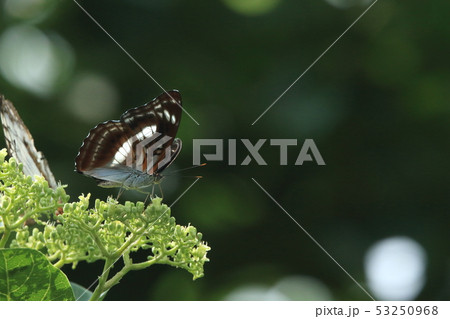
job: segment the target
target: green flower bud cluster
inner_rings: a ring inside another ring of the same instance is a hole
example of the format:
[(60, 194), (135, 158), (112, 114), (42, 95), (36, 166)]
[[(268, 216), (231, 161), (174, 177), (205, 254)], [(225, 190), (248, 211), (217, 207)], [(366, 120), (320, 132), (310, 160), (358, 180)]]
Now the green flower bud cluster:
[[(90, 195), (80, 196), (77, 202), (68, 203), (69, 198), (62, 185), (53, 190), (42, 177), (31, 178), (22, 173), (22, 164), (18, 164), (13, 157), (5, 161), (6, 150), (0, 150), (0, 248), (4, 248), (8, 242), (11, 247), (36, 249), (44, 253), (56, 267), (61, 267), (65, 264), (71, 264), (74, 269), (79, 261), (93, 262), (102, 259), (105, 263), (104, 273), (99, 277), (99, 283), (92, 298), (98, 300), (129, 271), (143, 269), (155, 264), (165, 264), (184, 269), (190, 272), (194, 279), (204, 276), (203, 267), (205, 262), (209, 261), (206, 256), (210, 248), (202, 240), (202, 236), (193, 225), (183, 226), (177, 225), (169, 207), (161, 202), (161, 198), (155, 198), (147, 207), (141, 202), (133, 203), (128, 201), (123, 205), (110, 197), (106, 202), (96, 199), (93, 208), (89, 208)], [(133, 263), (131, 254), (139, 250), (149, 251), (145, 262)], [(109, 279), (109, 269), (122, 257), (124, 266)], [(31, 227), (26, 221), (31, 219), (35, 221)], [(15, 240), (8, 239), (15, 232)]]
[[(15, 159), (11, 157), (8, 161), (4, 160), (8, 153), (4, 149), (0, 151), (0, 236), (0, 248), (4, 248), (8, 242), (10, 236), (13, 231), (20, 232), (27, 229), (26, 223), (37, 223), (36, 226), (41, 226), (47, 222), (56, 211), (68, 201), (69, 197), (65, 192), (63, 186), (58, 186), (55, 190), (50, 188), (47, 182), (43, 177), (37, 176), (34, 182), (31, 176), (27, 176), (22, 173), (22, 164), (17, 163)], [(26, 235), (22, 233), (19, 235), (23, 238)], [(35, 231), (33, 236), (39, 236)], [(38, 237), (33, 237), (32, 241)]]

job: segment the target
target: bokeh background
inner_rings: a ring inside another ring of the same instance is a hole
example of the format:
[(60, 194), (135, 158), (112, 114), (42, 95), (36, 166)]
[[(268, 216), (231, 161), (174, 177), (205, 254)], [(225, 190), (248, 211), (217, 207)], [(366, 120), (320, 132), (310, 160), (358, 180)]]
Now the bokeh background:
[[(369, 300), (366, 294), (250, 179), (254, 178), (355, 278), (377, 299), (448, 300), (450, 296), (449, 222), (450, 194), (450, 98), (449, 23), (450, 1), (444, 0), (379, 1), (256, 125), (250, 125), (370, 4), (370, 0), (236, 0), (206, 1), (166, 0), (78, 1), (164, 88), (181, 90), (185, 107), (201, 125), (196, 125), (185, 113), (178, 134), (185, 145), (172, 170), (191, 166), (193, 138), (249, 139), (272, 138), (313, 139), (327, 164), (321, 167), (312, 162), (294, 166), (300, 147), (289, 147), (289, 165), (279, 166), (279, 149), (266, 143), (260, 151), (268, 165), (229, 166), (226, 162), (209, 162), (207, 166), (167, 177), (163, 184), (165, 201), (169, 204), (194, 181), (185, 174), (204, 176), (171, 210), (178, 223), (196, 225), (212, 248), (204, 277), (196, 281), (184, 270), (161, 266), (129, 274), (107, 295), (109, 300)], [(83, 192), (103, 199), (118, 192), (98, 188), (94, 181), (73, 172), (75, 155), (89, 130), (100, 122), (117, 118), (127, 109), (147, 102), (162, 91), (73, 1), (47, 0), (0, 0), (0, 92), (13, 102), (34, 136), (37, 148), (45, 153), (56, 177), (65, 183), (73, 201)], [(101, 271), (102, 265), (81, 263), (75, 270), (63, 267), (70, 280), (88, 287)], [(126, 192), (122, 200), (143, 200), (143, 194)], [(238, 164), (248, 155), (242, 146), (238, 145)]]

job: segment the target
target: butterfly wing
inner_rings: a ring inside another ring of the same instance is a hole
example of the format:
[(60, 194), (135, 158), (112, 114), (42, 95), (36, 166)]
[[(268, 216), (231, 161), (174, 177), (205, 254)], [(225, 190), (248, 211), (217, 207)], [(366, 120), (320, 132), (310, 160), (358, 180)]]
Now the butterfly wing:
[(125, 125), (119, 121), (106, 121), (108, 122), (101, 123), (92, 129), (84, 140), (75, 161), (75, 167), (77, 171), (81, 173), (92, 170), (92, 169), (113, 164), (117, 165), (122, 164), (121, 161), (115, 160), (117, 154), (127, 155), (121, 148), (122, 145), (126, 145), (128, 140), (132, 137), (131, 133)]
[[(129, 110), (124, 113), (119, 121), (110, 121), (102, 123), (93, 128), (85, 139), (75, 160), (77, 171), (100, 180), (99, 186), (113, 187), (122, 185), (138, 189), (140, 184), (149, 184), (149, 176), (160, 172), (172, 162), (181, 149), (181, 141), (174, 142), (174, 138), (177, 132), (181, 117), (181, 94), (177, 91), (167, 91), (146, 104)], [(166, 150), (171, 151), (166, 154)]]
[[(151, 175), (161, 172), (166, 167), (172, 163), (174, 159), (173, 155), (177, 156), (180, 149), (181, 151), (181, 142), (177, 152), (174, 152), (172, 146), (180, 123), (182, 111), (181, 106), (182, 102), (180, 92), (173, 90), (164, 93), (143, 106), (130, 109), (121, 116), (121, 122), (125, 123), (132, 131), (133, 136), (135, 137), (134, 144), (130, 145), (133, 153), (131, 162), (134, 168)], [(170, 153), (165, 152), (170, 149)]]
[[(179, 138), (175, 138), (170, 148), (170, 154), (168, 154), (168, 160), (162, 165), (161, 165), (157, 168), (155, 168), (155, 174), (159, 174), (175, 160), (181, 150), (182, 146), (182, 142)], [(166, 156), (166, 154), (163, 155)], [(166, 148), (165, 151), (167, 150)]]
[(37, 175), (43, 176), (47, 180), (50, 187), (55, 188), (57, 187), (57, 183), (53, 174), (44, 155), (35, 148), (33, 137), (19, 115), (13, 104), (2, 96), (0, 96), (0, 115), (2, 122), (7, 147), (9, 154), (17, 159), (17, 161), (23, 164), (23, 173), (33, 177)]

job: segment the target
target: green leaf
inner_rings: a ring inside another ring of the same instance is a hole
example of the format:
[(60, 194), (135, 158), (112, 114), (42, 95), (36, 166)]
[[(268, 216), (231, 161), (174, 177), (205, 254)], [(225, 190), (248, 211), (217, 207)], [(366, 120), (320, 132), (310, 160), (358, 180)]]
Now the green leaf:
[(69, 282), (66, 276), (57, 268), (52, 265), (43, 254), (36, 250), (25, 248), (16, 248), (12, 249), (0, 249), (0, 300), (31, 301), (70, 300), (74, 300), (74, 296)]
[(75, 298), (76, 301), (89, 301), (93, 293), (82, 286), (76, 283), (72, 282), (70, 282)]

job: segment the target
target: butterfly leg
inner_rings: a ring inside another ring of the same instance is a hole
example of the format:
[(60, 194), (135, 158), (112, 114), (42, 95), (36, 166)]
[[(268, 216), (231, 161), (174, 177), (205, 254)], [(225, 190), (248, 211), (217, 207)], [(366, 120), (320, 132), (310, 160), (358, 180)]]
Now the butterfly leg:
[(161, 198), (163, 198), (163, 191), (160, 183), (158, 183), (159, 191), (160, 189)]
[(149, 191), (149, 194), (148, 192), (144, 202), (144, 207), (146, 205), (148, 200), (151, 199), (151, 194)]
[(118, 201), (120, 197), (123, 193), (125, 189), (126, 188), (121, 187), (117, 196), (116, 200)]
[(154, 194), (155, 184), (153, 184), (152, 187), (151, 198), (153, 199), (154, 198)]

